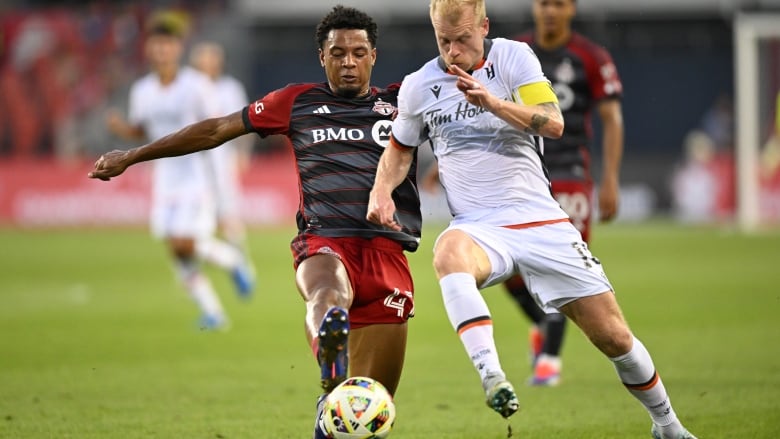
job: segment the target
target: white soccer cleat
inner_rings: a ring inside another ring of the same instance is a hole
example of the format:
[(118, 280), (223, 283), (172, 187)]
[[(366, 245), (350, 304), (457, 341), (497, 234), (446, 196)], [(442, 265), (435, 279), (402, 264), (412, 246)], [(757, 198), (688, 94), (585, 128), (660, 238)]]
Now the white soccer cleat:
[(671, 436), (662, 434), (661, 429), (657, 424), (652, 425), (651, 432), (653, 439), (697, 439), (694, 435), (689, 432), (682, 426), (682, 431), (678, 431), (676, 435)]
[(507, 381), (504, 375), (498, 374), (493, 374), (486, 377), (482, 383), (486, 393), (486, 404), (505, 418), (508, 418), (519, 410), (519, 402), (511, 382)]

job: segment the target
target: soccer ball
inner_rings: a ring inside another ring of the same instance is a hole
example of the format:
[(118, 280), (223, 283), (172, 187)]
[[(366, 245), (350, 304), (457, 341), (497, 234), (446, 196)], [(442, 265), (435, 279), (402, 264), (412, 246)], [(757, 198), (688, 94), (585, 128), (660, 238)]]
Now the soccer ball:
[(323, 409), (322, 421), (327, 433), (335, 439), (382, 439), (388, 436), (394, 424), (396, 412), (392, 397), (384, 386), (376, 380), (366, 377), (350, 377), (336, 387), (326, 398)]

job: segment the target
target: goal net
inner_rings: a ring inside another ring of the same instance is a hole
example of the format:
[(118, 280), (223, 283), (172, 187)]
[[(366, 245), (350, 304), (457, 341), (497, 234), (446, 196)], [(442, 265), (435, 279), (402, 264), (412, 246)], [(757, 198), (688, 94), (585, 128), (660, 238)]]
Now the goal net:
[(736, 116), (736, 183), (737, 189), (736, 217), (740, 229), (748, 232), (771, 226), (780, 226), (780, 14), (763, 13), (759, 14), (736, 14), (734, 27)]

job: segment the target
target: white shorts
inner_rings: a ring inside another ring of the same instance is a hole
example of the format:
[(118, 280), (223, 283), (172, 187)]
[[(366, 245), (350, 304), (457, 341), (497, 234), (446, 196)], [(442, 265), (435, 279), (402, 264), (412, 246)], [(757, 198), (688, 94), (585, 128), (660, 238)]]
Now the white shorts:
[(154, 201), (151, 208), (150, 224), (152, 233), (156, 238), (204, 238), (214, 234), (216, 227), (216, 211), (211, 197), (191, 195), (192, 196), (168, 197)]
[(480, 289), (497, 284), (516, 274), (520, 274), (537, 303), (545, 312), (552, 313), (564, 305), (579, 298), (595, 295), (613, 290), (601, 264), (590, 252), (579, 231), (569, 222), (560, 222), (551, 224), (517, 229), (473, 223), (451, 224), (442, 234), (455, 229), (465, 232), (486, 252), (490, 261), (492, 271)]

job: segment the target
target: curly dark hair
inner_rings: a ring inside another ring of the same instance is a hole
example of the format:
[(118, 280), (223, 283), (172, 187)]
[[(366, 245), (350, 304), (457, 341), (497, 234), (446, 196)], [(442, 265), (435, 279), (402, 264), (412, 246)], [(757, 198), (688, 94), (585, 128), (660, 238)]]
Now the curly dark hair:
[(334, 29), (348, 29), (365, 30), (369, 41), (372, 47), (376, 47), (377, 35), (377, 26), (374, 20), (370, 16), (363, 12), (354, 8), (337, 5), (321, 20), (316, 29), (315, 38), (318, 48), (322, 48), (324, 42), (327, 38), (330, 31)]

